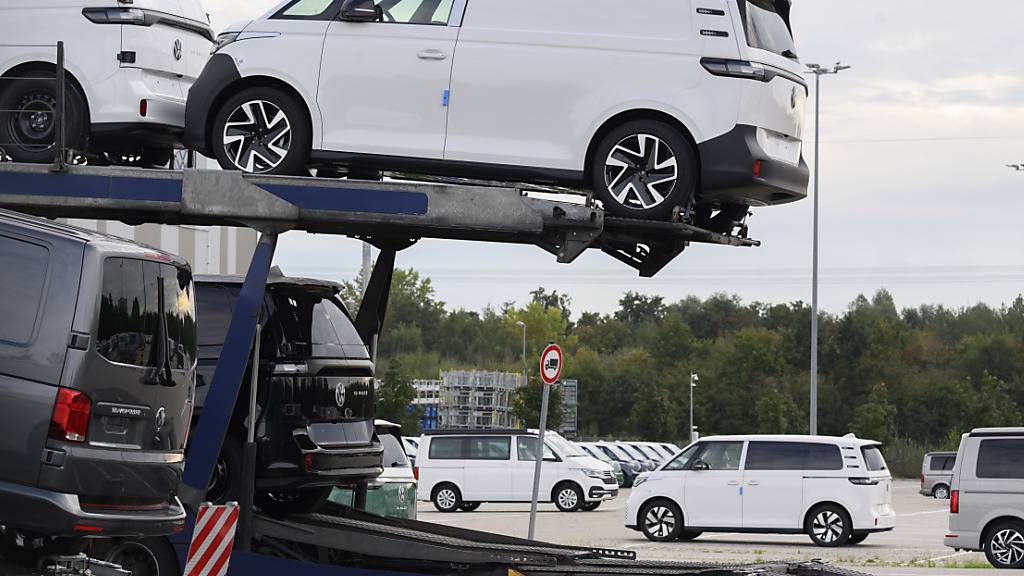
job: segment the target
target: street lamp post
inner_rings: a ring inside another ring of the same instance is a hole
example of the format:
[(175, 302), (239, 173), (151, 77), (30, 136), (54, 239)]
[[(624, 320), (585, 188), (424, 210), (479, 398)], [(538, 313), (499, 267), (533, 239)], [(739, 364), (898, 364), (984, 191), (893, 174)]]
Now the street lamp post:
[(694, 426), (694, 406), (693, 401), (694, 389), (696, 388), (699, 377), (696, 372), (691, 372), (689, 380), (689, 408), (690, 412), (689, 417), (689, 427), (690, 441), (691, 443), (695, 441), (694, 434), (695, 427)]
[(823, 75), (834, 75), (851, 67), (837, 63), (831, 68), (825, 68), (817, 64), (807, 64), (808, 72), (815, 75), (815, 156), (814, 165), (813, 240), (812, 297), (811, 344), (810, 390), (810, 435), (817, 435), (818, 429), (818, 291), (819, 265), (819, 180), (820, 158), (820, 80)]

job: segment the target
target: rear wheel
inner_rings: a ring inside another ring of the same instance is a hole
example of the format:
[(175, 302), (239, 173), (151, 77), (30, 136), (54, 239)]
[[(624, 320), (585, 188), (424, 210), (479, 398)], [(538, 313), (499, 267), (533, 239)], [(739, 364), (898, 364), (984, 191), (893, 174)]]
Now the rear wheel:
[(862, 543), (869, 537), (869, 533), (856, 533), (851, 536), (848, 542), (848, 544), (852, 545), (856, 545)]
[(435, 488), (432, 498), (432, 501), (436, 509), (440, 512), (445, 513), (449, 513), (457, 511), (463, 504), (460, 492), (458, 488), (451, 484), (443, 484)]
[(605, 134), (595, 148), (590, 161), (590, 181), (596, 194), (610, 213), (617, 216), (654, 220), (669, 220), (677, 207), (685, 211), (696, 191), (698, 179), (697, 158), (693, 146), (677, 127), (658, 120), (638, 120), (622, 124)]
[(103, 553), (97, 555), (104, 561), (119, 565), (133, 576), (169, 576), (179, 574), (179, 569), (177, 556), (173, 548), (165, 538), (129, 538), (116, 540)]
[(223, 444), (208, 485), (206, 498), (211, 503), (221, 505), (231, 501), (237, 501), (241, 498), (242, 482), (243, 459), (240, 440), (232, 436), (227, 436)]
[(640, 513), (640, 524), (642, 532), (650, 541), (665, 542), (679, 539), (684, 532), (682, 515), (681, 511), (677, 505), (667, 500), (657, 500), (644, 505)]
[(933, 495), (935, 499), (949, 499), (950, 495), (949, 487), (941, 484), (934, 487), (933, 491)]
[(255, 498), (257, 507), (269, 514), (281, 516), (293, 514), (302, 514), (315, 512), (326, 503), (333, 489), (331, 486), (291, 490), (258, 491)]
[[(26, 73), (29, 77), (43, 79), (5, 80), (0, 85), (7, 85), (0, 98), (0, 130), (0, 146), (14, 162), (46, 163), (54, 161), (57, 129), (56, 120), (58, 105), (56, 81), (47, 78), (55, 77), (53, 72), (33, 71)], [(68, 82), (65, 91), (64, 135), (67, 148), (85, 150), (89, 132), (88, 110), (84, 97)]]
[(307, 166), (312, 145), (312, 132), (303, 105), (290, 95), (278, 89), (266, 87), (255, 87), (244, 90), (227, 100), (215, 118), (211, 136), (214, 153), (221, 167), (227, 170), (238, 170), (249, 173), (288, 175), (308, 175)]
[(852, 524), (845, 510), (835, 504), (826, 504), (813, 509), (805, 521), (805, 531), (816, 546), (823, 547), (840, 547), (846, 545), (852, 534)]
[(575, 512), (580, 510), (584, 502), (582, 490), (574, 484), (565, 483), (556, 487), (554, 493), (554, 501), (557, 508), (563, 512)]
[(986, 555), (989, 561), (994, 567), (1002, 569), (1024, 569), (1024, 524), (1009, 521), (999, 523), (988, 531), (984, 542)]

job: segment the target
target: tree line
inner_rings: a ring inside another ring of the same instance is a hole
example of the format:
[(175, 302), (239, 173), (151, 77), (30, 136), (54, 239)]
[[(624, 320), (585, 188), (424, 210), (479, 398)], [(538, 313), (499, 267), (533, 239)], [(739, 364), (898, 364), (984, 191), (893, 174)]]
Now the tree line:
[[(579, 422), (581, 435), (590, 438), (631, 438), (682, 442), (688, 435), (690, 371), (700, 374), (694, 402), (695, 420), (701, 434), (804, 434), (808, 433), (810, 308), (804, 301), (787, 304), (744, 303), (737, 297), (724, 294), (666, 302), (662, 297), (626, 292), (614, 314), (572, 313), (570, 297), (538, 287), (522, 305), (511, 302), (481, 311), (450, 310), (436, 298), (431, 282), (412, 270), (397, 270), (379, 355), (384, 384), (378, 393), (378, 412), (416, 431), (418, 415), (408, 413), (412, 378), (437, 378), (442, 369), (523, 371), (521, 322), (526, 323), (530, 389), (521, 396), (519, 412), (536, 422), (539, 383), (532, 379), (540, 351), (549, 340), (559, 342), (566, 353), (564, 377), (579, 380)], [(978, 426), (1024, 426), (1024, 297), (998, 309), (982, 304), (958, 310), (936, 305), (899, 309), (888, 292), (880, 290), (870, 298), (859, 296), (840, 314), (821, 313), (819, 327), (819, 433), (831, 435), (851, 434), (884, 442), (893, 472), (914, 477), (926, 450), (956, 448), (962, 433)], [(359, 298), (358, 279), (347, 285), (344, 296), (353, 305)]]

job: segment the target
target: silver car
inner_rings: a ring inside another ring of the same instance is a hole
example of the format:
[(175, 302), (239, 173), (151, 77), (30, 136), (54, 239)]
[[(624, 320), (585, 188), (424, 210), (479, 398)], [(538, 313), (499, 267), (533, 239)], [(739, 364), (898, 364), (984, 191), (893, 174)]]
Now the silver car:
[(949, 533), (945, 539), (945, 545), (958, 550), (984, 551), (990, 563), (997, 568), (1014, 569), (1024, 568), (1024, 428), (975, 429), (963, 436), (953, 472), (950, 499)]
[(925, 455), (922, 466), (920, 494), (938, 499), (948, 499), (954, 466), (957, 454), (956, 452), (934, 452)]

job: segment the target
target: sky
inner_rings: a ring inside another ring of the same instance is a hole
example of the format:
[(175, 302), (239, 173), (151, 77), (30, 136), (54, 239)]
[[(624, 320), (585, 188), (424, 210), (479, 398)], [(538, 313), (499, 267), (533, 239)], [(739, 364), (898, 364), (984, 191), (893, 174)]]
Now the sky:
[[(1024, 67), (1023, 2), (1007, 0), (861, 0), (794, 0), (792, 22), (801, 61), (828, 64), (840, 61), (854, 68), (822, 80), (821, 101), (820, 225), (821, 307), (840, 314), (856, 296), (887, 288), (901, 308), (935, 303), (957, 308), (982, 303), (998, 307), (1024, 292), (1024, 228), (1016, 220), (1024, 208), (1024, 175), (1005, 166), (1024, 162)], [(524, 303), (538, 286), (572, 296), (574, 311), (614, 312), (624, 291), (663, 296), (667, 302), (724, 291), (750, 301), (781, 303), (811, 300), (812, 226), (813, 204), (810, 198), (795, 204), (755, 209), (749, 231), (764, 244), (757, 249), (694, 245), (654, 279), (640, 279), (633, 270), (594, 250), (570, 265), (561, 265), (538, 247), (426, 240), (399, 254), (398, 266), (417, 270), (431, 278), (439, 298), (452, 309), (478, 310), (508, 302)], [(283, 236), (276, 262), (289, 274), (346, 280), (358, 273), (361, 256), (360, 242), (342, 238), (291, 233)], [(203, 0), (216, 28), (254, 17), (276, 4), (277, 0)], [(807, 162), (813, 166), (813, 85), (805, 138)]]

